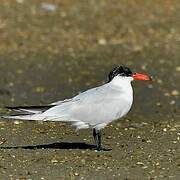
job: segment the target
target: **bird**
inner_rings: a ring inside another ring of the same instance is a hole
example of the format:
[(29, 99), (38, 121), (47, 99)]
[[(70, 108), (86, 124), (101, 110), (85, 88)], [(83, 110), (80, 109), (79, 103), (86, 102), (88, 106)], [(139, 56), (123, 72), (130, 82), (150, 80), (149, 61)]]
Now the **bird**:
[(92, 129), (94, 139), (96, 144), (95, 149), (99, 151), (103, 150), (102, 143), (102, 129), (110, 123), (123, 117), (130, 111), (133, 101), (133, 91), (131, 83), (134, 80), (140, 80), (147, 81), (152, 80), (150, 76), (145, 74), (133, 72), (130, 68), (123, 65), (118, 65), (113, 68), (108, 75), (107, 82), (100, 86), (93, 88), (87, 90), (77, 95), (72, 98), (54, 102), (46, 105), (36, 106), (24, 106), (6, 107), (8, 109), (24, 113), (24, 114), (9, 115), (5, 116), (1, 116), (1, 118), (11, 119), (28, 120), (51, 121), (55, 121), (69, 123), (77, 129), (75, 130), (86, 129)]

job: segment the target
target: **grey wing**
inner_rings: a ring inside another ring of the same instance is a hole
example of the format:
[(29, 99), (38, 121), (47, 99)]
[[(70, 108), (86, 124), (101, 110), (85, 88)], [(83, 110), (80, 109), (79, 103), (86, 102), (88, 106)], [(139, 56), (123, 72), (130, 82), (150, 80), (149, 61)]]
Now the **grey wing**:
[[(49, 117), (57, 117), (61, 122), (61, 119), (68, 119), (65, 121), (79, 121), (93, 125), (100, 123), (105, 123), (103, 122), (111, 121), (111, 119), (115, 119), (117, 118), (117, 114), (119, 110), (119, 106), (116, 105), (118, 101), (116, 97), (115, 99), (117, 91), (114, 91), (106, 85), (104, 85), (99, 87), (91, 89), (80, 94), (76, 96), (69, 101), (62, 103), (44, 112), (43, 115)], [(113, 112), (113, 114), (112, 114), (108, 112)]]
[(58, 101), (51, 104), (56, 106), (52, 108), (51, 108), (43, 113), (46, 114), (51, 115), (55, 114), (57, 115), (62, 113), (66, 113), (66, 114), (70, 113), (73, 109), (73, 108), (78, 107), (82, 105), (85, 105), (89, 103), (91, 104), (96, 102), (103, 98), (104, 97), (99, 94), (104, 94), (103, 91), (104, 88), (101, 88), (102, 86), (95, 88), (87, 90), (88, 91), (83, 92), (71, 99), (67, 99), (63, 101)]
[(61, 105), (68, 102), (72, 102), (72, 103), (76, 101), (81, 101), (81, 102), (85, 100), (90, 101), (88, 100), (92, 101), (92, 100), (96, 101), (98, 99), (95, 97), (102, 97), (98, 95), (100, 94), (104, 94), (104, 90), (103, 86), (98, 86), (100, 87), (93, 88), (83, 92), (70, 99), (67, 99), (59, 101), (54, 102), (49, 105)]
[(114, 89), (113, 89), (106, 84), (106, 85), (98, 87), (88, 91), (83, 94), (80, 94), (78, 98), (82, 99), (78, 102), (78, 105), (74, 107), (73, 111), (71, 112), (73, 117), (82, 121), (88, 123), (93, 126), (95, 125), (104, 123), (107, 124), (112, 121), (119, 118), (125, 114), (126, 113), (121, 110), (125, 109), (122, 107), (127, 104), (125, 99), (119, 94), (121, 94), (120, 90)]

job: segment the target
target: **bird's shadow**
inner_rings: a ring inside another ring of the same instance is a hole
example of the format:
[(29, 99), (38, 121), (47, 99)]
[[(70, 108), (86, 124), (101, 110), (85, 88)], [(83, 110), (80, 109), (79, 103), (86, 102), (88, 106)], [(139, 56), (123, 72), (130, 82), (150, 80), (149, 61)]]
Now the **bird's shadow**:
[[(55, 142), (57, 143), (45, 144), (35, 145), (19, 146), (6, 146), (0, 147), (0, 149), (27, 149), (31, 150), (44, 149), (67, 149), (65, 150), (74, 149), (79, 149), (88, 150), (86, 149), (92, 150), (96, 150), (96, 146), (92, 144), (83, 143), (79, 142)], [(102, 151), (109, 151), (112, 149), (109, 149), (103, 148)]]

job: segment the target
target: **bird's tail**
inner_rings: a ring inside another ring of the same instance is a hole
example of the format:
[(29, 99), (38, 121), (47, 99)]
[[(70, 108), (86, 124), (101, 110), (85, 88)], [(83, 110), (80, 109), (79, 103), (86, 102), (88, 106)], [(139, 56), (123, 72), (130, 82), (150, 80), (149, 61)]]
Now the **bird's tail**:
[(56, 105), (49, 104), (51, 105), (41, 106), (26, 106), (8, 107), (5, 108), (16, 111), (22, 113), (20, 114), (10, 115), (0, 116), (1, 119), (14, 119), (25, 120), (48, 121), (53, 121), (70, 122), (77, 122), (77, 120), (73, 119), (72, 119), (66, 114), (62, 113), (62, 114), (57, 116), (55, 113), (55, 115), (49, 114), (44, 114), (45, 111), (55, 106)]
[(69, 122), (75, 122), (78, 120), (73, 120), (69, 119), (69, 117), (65, 115), (59, 116), (47, 116), (46, 114), (46, 116), (42, 113), (38, 113), (34, 114), (26, 114), (16, 115), (0, 116), (1, 119), (12, 119), (16, 120), (14, 119), (23, 120), (27, 120), (42, 121), (54, 121)]
[(10, 115), (0, 116), (1, 118), (6, 119), (11, 119), (28, 120), (43, 120), (46, 118), (42, 116), (42, 113), (50, 108), (54, 106), (55, 105), (47, 105), (45, 106), (22, 106), (10, 107), (6, 107), (7, 109), (12, 110), (17, 112), (21, 112), (21, 114)]
[(54, 107), (56, 105), (50, 104), (52, 105), (42, 106), (25, 106), (11, 107), (7, 107), (8, 109), (16, 111), (21, 112), (21, 114), (10, 115), (4, 116), (0, 116), (1, 119), (11, 119), (26, 120), (43, 121), (57, 121), (69, 123), (76, 127), (76, 130), (89, 128), (89, 124), (86, 123), (75, 119), (73, 119), (68, 115), (64, 113), (60, 114), (57, 117), (56, 113), (52, 115), (52, 114), (43, 113), (50, 108)]
[(27, 120), (43, 120), (43, 118), (37, 114), (25, 114), (27, 115), (22, 114), (20, 115), (13, 115), (1, 116), (1, 119), (12, 119)]
[(31, 113), (35, 114), (37, 113), (41, 113), (49, 109), (50, 108), (54, 107), (55, 105), (50, 104), (50, 105), (35, 106), (14, 106), (16, 107), (7, 106), (6, 108), (10, 110), (21, 112)]

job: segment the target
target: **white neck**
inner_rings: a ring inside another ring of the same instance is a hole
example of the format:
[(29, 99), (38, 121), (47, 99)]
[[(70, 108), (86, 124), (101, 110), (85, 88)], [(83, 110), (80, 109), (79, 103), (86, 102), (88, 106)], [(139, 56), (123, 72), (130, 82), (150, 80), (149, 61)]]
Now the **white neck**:
[(131, 86), (131, 81), (134, 79), (131, 77), (127, 77), (118, 76), (114, 77), (110, 83), (111, 85), (116, 86), (122, 88), (125, 86), (128, 87), (126, 86)]
[(128, 95), (129, 97), (129, 95), (132, 96), (133, 94), (133, 90), (131, 85), (131, 81), (134, 79), (131, 77), (127, 77), (117, 76), (113, 78), (113, 79), (109, 84), (111, 87), (116, 89)]

